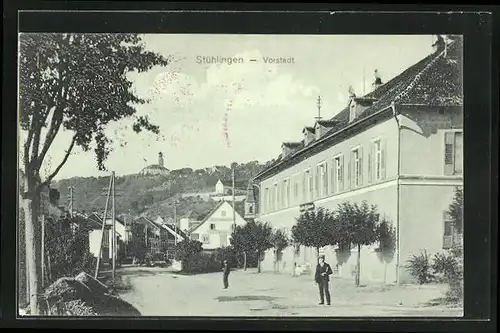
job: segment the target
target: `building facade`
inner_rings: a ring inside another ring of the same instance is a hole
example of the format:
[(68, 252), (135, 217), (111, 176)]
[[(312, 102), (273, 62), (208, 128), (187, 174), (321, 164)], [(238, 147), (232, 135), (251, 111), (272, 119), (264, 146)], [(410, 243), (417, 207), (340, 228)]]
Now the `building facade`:
[(244, 225), (246, 222), (238, 212), (234, 210), (232, 205), (228, 202), (222, 201), (195, 227), (189, 231), (190, 239), (200, 241), (203, 245), (203, 250), (214, 250), (221, 247), (225, 247), (230, 245), (230, 238), (235, 225)]
[[(384, 265), (377, 250), (378, 244), (363, 247), (361, 255), (361, 279), (385, 281), (389, 283), (410, 281), (405, 266), (410, 256), (424, 249), (431, 253), (439, 252), (448, 247), (453, 234), (446, 212), (453, 199), (455, 187), (463, 185), (463, 122), (461, 70), (462, 66), (462, 40), (452, 39), (449, 43), (438, 45), (434, 52), (393, 79), (384, 84), (376, 73), (372, 92), (360, 98), (353, 93), (346, 108), (329, 120), (317, 120), (313, 126), (304, 128), (302, 142), (284, 143), (279, 158), (254, 178), (254, 185), (259, 189), (258, 204), (247, 204), (246, 214), (255, 215), (258, 220), (270, 222), (275, 229), (282, 229), (290, 233), (297, 217), (305, 210), (320, 207), (334, 210), (344, 201), (376, 205), (381, 216), (392, 222), (396, 232), (397, 244), (394, 258)], [(356, 248), (347, 254), (332, 246), (321, 249), (339, 277), (351, 277), (356, 270)], [(316, 265), (316, 254), (314, 250), (300, 246), (291, 246), (284, 251), (278, 269), (290, 273), (299, 265)], [(275, 255), (269, 250), (262, 263), (263, 270), (276, 270)]]

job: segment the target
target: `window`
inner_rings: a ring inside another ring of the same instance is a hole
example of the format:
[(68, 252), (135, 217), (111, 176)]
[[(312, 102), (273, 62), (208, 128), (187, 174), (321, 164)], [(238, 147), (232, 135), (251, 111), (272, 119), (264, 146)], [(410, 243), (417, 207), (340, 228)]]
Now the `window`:
[(380, 180), (382, 177), (381, 169), (382, 165), (381, 163), (382, 161), (381, 156), (382, 158), (381, 144), (380, 140), (378, 140), (373, 143), (374, 147), (374, 175), (375, 180)]
[(445, 162), (445, 166), (444, 170), (446, 175), (461, 175), (463, 172), (463, 132), (445, 132), (445, 154), (444, 158)]
[(339, 192), (343, 190), (343, 155), (340, 155), (334, 158), (334, 191), (338, 193)]
[(279, 199), (278, 184), (274, 184), (273, 192), (274, 190), (273, 199), (273, 210), (277, 210), (278, 208)]
[(352, 151), (351, 159), (352, 171), (352, 178), (351, 180), (354, 187), (360, 186), (362, 183), (362, 151), (361, 147), (359, 147), (353, 150)]
[(221, 216), (225, 217), (226, 215), (226, 211), (225, 210), (221, 210)]
[(317, 166), (317, 178), (319, 183), (317, 193), (319, 197), (323, 197), (327, 195), (328, 191), (327, 172), (327, 165), (325, 161)]
[(308, 202), (312, 200), (313, 188), (314, 186), (312, 173), (310, 169), (309, 169), (305, 171), (304, 176), (304, 187), (303, 185), (304, 201)]
[(249, 205), (248, 210), (250, 214), (253, 214), (253, 205)]
[(453, 222), (450, 218), (448, 213), (444, 211), (443, 215), (444, 219), (444, 223), (443, 244), (443, 249), (448, 249), (452, 247), (454, 239), (453, 240), (454, 232)]
[(293, 181), (293, 200), (295, 203), (298, 199), (299, 195), (299, 179), (298, 175), (295, 175), (292, 177)]
[(284, 194), (283, 197), (283, 206), (284, 208), (288, 208), (290, 203), (290, 183), (289, 179), (287, 179), (283, 181)]
[(268, 212), (270, 210), (269, 199), (270, 197), (269, 192), (269, 188), (265, 188), (264, 193), (263, 201), (263, 205), (265, 206), (263, 210), (266, 212)]
[(355, 105), (353, 102), (350, 107), (350, 111), (349, 120), (351, 123), (355, 118), (356, 117), (355, 110)]
[(202, 237), (202, 243), (207, 244), (210, 242), (209, 237), (209, 235), (205, 234), (203, 234)]
[(210, 223), (210, 230), (215, 230), (216, 229), (216, 225), (212, 223), (211, 225)]

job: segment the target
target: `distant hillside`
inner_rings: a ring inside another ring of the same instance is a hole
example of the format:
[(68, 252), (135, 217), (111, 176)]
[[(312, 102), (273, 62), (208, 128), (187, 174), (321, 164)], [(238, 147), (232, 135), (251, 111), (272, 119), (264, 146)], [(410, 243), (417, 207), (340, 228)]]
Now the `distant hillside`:
[[(116, 214), (129, 214), (135, 216), (144, 214), (152, 218), (159, 216), (166, 218), (174, 216), (173, 199), (178, 197), (177, 216), (181, 217), (191, 211), (202, 216), (210, 211), (216, 205), (215, 201), (204, 201), (196, 196), (181, 198), (181, 193), (214, 192), (216, 182), (220, 179), (225, 183), (231, 182), (231, 168), (227, 166), (214, 166), (216, 167), (194, 170), (187, 168), (174, 170), (167, 176), (150, 176), (128, 175), (115, 178), (116, 198)], [(53, 182), (52, 187), (57, 188), (61, 195), (60, 204), (66, 206), (69, 202), (69, 187), (73, 186), (73, 205), (75, 210), (86, 212), (103, 212), (104, 210), (110, 177), (76, 177)], [(238, 164), (235, 169), (235, 179), (238, 184), (247, 184), (249, 180), (265, 166), (256, 161)], [(243, 202), (236, 205), (238, 212), (243, 215)]]

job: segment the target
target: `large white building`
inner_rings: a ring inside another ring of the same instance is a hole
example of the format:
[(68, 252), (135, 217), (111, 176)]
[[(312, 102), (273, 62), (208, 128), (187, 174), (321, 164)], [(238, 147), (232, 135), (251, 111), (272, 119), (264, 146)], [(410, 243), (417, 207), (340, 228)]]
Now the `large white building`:
[[(453, 200), (455, 188), (463, 185), (463, 132), (462, 41), (457, 37), (446, 42), (442, 39), (438, 40), (435, 51), (385, 84), (376, 76), (372, 91), (361, 98), (352, 94), (345, 108), (335, 115), (323, 120), (315, 120), (312, 126), (305, 126), (300, 142), (283, 144), (281, 155), (270, 165), (255, 177), (254, 184), (260, 194), (255, 202), (247, 201), (245, 215), (260, 220), (270, 222), (275, 229), (283, 229), (290, 234), (297, 217), (306, 210), (321, 207), (334, 211), (343, 202), (361, 203), (366, 200), (368, 204), (377, 206), (379, 213), (393, 223), (396, 232), (397, 244), (394, 257), (383, 264), (377, 244), (363, 247), (361, 251), (361, 280), (408, 281), (409, 275), (406, 269), (407, 259), (424, 249), (431, 253), (441, 252), (452, 244), (456, 234), (446, 213)], [(339, 248), (329, 246), (324, 249), (326, 257), (338, 276), (349, 277), (356, 271), (357, 248), (351, 248), (350, 254), (342, 253)], [(280, 269), (291, 273), (296, 265), (316, 265), (315, 249), (292, 245), (283, 252)], [(264, 270), (275, 270), (274, 253), (269, 250), (262, 264)]]

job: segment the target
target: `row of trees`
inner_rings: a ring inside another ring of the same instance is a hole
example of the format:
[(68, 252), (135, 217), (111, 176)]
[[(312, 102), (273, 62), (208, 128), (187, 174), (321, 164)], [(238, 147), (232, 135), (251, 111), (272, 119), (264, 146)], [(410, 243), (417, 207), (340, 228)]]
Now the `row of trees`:
[(370, 246), (379, 243), (378, 252), (386, 267), (389, 262), (393, 259), (396, 247), (396, 242), (395, 231), (390, 221), (383, 217), (381, 218), (376, 206), (363, 201), (361, 204), (346, 202), (339, 204), (336, 211), (332, 211), (322, 208), (318, 208), (312, 211), (308, 211), (304, 213), (297, 219), (297, 223), (292, 227), (292, 239), (297, 244), (315, 248), (318, 254), (320, 248), (330, 245), (337, 245), (341, 254), (349, 255), (350, 251), (353, 247), (357, 249), (357, 260), (355, 280), (356, 285), (359, 286), (360, 282), (360, 262), (361, 250), (363, 246)]
[[(297, 218), (297, 223), (292, 227), (290, 239), (284, 229), (273, 230), (269, 223), (265, 222), (251, 221), (242, 226), (237, 226), (231, 235), (231, 243), (236, 251), (245, 255), (249, 253), (256, 253), (259, 260), (264, 252), (270, 249), (274, 249), (275, 261), (279, 260), (281, 252), (289, 245), (301, 245), (315, 248), (318, 255), (320, 248), (330, 245), (336, 245), (340, 248), (342, 253), (350, 253), (351, 248), (357, 248), (357, 260), (356, 285), (360, 284), (360, 259), (362, 247), (379, 243), (378, 252), (386, 266), (393, 259), (396, 246), (395, 231), (391, 222), (384, 218), (381, 218), (376, 206), (370, 206), (365, 200), (359, 205), (355, 203), (345, 202), (339, 205), (336, 211), (320, 208), (310, 211), (306, 211)], [(257, 269), (260, 273), (260, 259)]]

